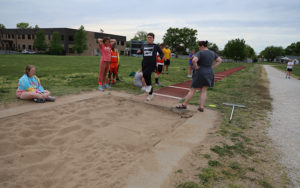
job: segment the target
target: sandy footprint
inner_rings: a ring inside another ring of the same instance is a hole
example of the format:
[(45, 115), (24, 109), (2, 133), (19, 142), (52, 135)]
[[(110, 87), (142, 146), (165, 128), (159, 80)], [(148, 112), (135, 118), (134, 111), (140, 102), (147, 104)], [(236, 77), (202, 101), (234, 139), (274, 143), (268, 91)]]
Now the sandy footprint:
[(61, 129), (58, 134), (59, 135), (65, 135), (78, 130), (81, 129), (81, 126), (77, 125), (73, 125), (75, 126), (71, 126)]

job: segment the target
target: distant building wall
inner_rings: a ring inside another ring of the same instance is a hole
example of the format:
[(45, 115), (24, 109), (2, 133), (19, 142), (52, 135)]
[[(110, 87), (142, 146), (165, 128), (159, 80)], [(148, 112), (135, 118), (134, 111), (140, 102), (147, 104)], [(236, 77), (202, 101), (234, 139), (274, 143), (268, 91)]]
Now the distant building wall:
[[(25, 49), (35, 50), (33, 44), (36, 37), (37, 29), (5, 29), (0, 31), (0, 50), (6, 50), (21, 51)], [(126, 36), (115, 35), (103, 33), (93, 32), (87, 31), (87, 43), (88, 49), (81, 54), (82, 55), (91, 56), (100, 54), (99, 46), (97, 42), (97, 38), (109, 37), (117, 40), (117, 46), (116, 46), (122, 56), (125, 54), (126, 42)], [(62, 28), (39, 28), (45, 31), (45, 42), (49, 45), (53, 35), (55, 31), (59, 33), (61, 37), (61, 42), (64, 49), (64, 54), (69, 55), (78, 55), (74, 53), (74, 40), (75, 34), (77, 30), (76, 29)]]

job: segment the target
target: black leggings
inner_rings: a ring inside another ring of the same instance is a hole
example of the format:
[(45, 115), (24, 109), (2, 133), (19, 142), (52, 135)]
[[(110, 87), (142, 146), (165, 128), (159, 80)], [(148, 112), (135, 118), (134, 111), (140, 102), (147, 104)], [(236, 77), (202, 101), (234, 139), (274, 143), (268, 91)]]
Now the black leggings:
[[(154, 68), (152, 67), (143, 67), (143, 76), (147, 86), (151, 86), (152, 84), (151, 80), (151, 76), (155, 69), (155, 66)], [(152, 90), (149, 92), (150, 96), (153, 92), (153, 88), (150, 89)]]

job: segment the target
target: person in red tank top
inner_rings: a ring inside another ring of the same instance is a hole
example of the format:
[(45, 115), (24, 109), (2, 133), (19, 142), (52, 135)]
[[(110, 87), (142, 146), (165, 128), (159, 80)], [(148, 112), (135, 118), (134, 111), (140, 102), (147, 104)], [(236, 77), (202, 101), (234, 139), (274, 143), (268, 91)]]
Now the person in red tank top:
[[(119, 57), (119, 53), (117, 48), (114, 47), (116, 47), (116, 43), (115, 42), (112, 46), (111, 55), (111, 63), (109, 68), (109, 72), (108, 79), (109, 84), (113, 84), (115, 83), (115, 79), (118, 73), (119, 62), (120, 58)], [(113, 73), (113, 78), (111, 81), (111, 76)]]
[[(164, 65), (164, 59), (165, 61), (164, 57), (162, 58), (161, 59), (159, 53), (157, 53), (156, 62), (156, 66), (155, 79), (155, 83), (158, 87), (159, 83), (158, 79), (159, 77), (159, 76), (162, 72)], [(159, 45), (162, 50), (163, 46), (163, 45), (161, 44)]]

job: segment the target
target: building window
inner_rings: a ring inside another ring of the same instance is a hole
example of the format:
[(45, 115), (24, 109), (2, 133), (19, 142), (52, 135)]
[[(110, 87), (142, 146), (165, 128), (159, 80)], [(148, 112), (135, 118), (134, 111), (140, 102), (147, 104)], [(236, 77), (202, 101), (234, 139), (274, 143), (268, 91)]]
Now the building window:
[(7, 38), (10, 39), (10, 35), (9, 33)]
[(18, 39), (21, 39), (21, 37), (19, 33), (18, 35)]
[(117, 41), (117, 45), (120, 45), (120, 41)]
[(51, 34), (48, 35), (48, 40), (51, 40)]
[(25, 35), (23, 33), (22, 35), (22, 39), (25, 39)]
[(74, 41), (73, 35), (69, 35), (69, 41)]
[(61, 35), (61, 40), (64, 41), (64, 35)]
[(21, 49), (20, 45), (18, 45), (18, 49)]
[(35, 39), (35, 35), (32, 35), (32, 39)]
[(14, 34), (12, 34), (12, 39), (14, 39)]
[(31, 39), (31, 35), (29, 33), (28, 35), (28, 39)]
[(26, 46), (24, 45), (21, 47), (24, 49), (26, 49)]
[(124, 41), (121, 41), (121, 45), (124, 46)]
[(31, 45), (28, 45), (28, 49), (31, 50)]
[(69, 53), (73, 53), (73, 49), (71, 48), (69, 48)]

